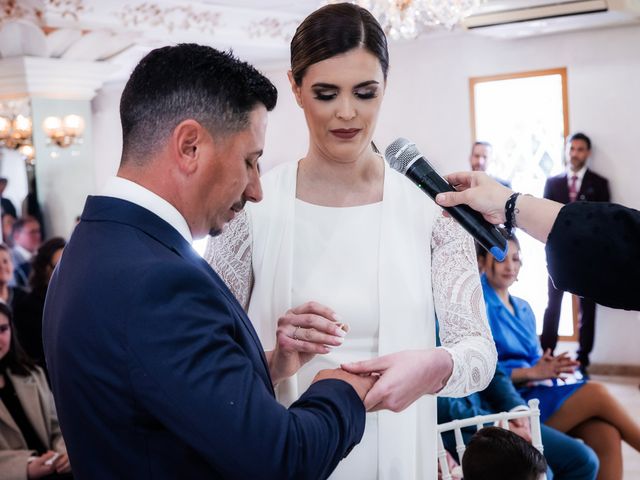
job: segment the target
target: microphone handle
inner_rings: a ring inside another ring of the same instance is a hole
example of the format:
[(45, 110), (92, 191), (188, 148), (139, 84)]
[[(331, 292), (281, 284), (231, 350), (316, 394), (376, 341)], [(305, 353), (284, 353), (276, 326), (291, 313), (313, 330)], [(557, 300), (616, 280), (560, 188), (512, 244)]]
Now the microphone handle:
[[(499, 261), (503, 261), (506, 256), (508, 248), (508, 242), (498, 229), (484, 219), (480, 213), (465, 205), (459, 205), (452, 207), (443, 207), (452, 217), (488, 251)], [(404, 174), (410, 179), (422, 190), (435, 200), (437, 194), (456, 190), (430, 166), (426, 160), (420, 158), (411, 165)]]

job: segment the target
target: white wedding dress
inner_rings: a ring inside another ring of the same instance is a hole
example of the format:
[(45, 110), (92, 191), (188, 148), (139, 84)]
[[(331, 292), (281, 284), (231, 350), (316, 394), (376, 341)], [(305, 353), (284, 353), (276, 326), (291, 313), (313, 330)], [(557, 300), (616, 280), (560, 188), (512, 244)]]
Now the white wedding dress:
[[(420, 262), (420, 258), (412, 258), (411, 243), (401, 234), (400, 240), (386, 240), (390, 226), (383, 202), (353, 207), (335, 208), (310, 204), (289, 196), (283, 200), (292, 207), (279, 212), (278, 201), (264, 210), (244, 212), (228, 225), (221, 236), (210, 239), (204, 257), (221, 276), (249, 314), (267, 350), (274, 347), (276, 318), (289, 308), (312, 300), (331, 307), (351, 328), (343, 344), (326, 355), (317, 355), (279, 390), (279, 398), (286, 406), (307, 389), (318, 370), (338, 367), (341, 363), (369, 359), (392, 351), (435, 346), (434, 306), (438, 313), (442, 343), (454, 358), (454, 372), (440, 395), (462, 396), (482, 388), (492, 379), (496, 356), (487, 322), (472, 240), (453, 220), (442, 217), (436, 209), (427, 232), (431, 234), (431, 249), (424, 238), (425, 265), (418, 265), (415, 270), (422, 273), (431, 267), (431, 274), (412, 283), (426, 282), (425, 303), (412, 302), (410, 293), (406, 294), (406, 308), (385, 300), (385, 290), (393, 289), (386, 280), (395, 270), (410, 278), (413, 267), (400, 264)], [(425, 396), (402, 413), (368, 413), (363, 440), (333, 472), (330, 479), (430, 479), (436, 476), (435, 397)], [(406, 243), (408, 259), (394, 247), (397, 257), (387, 265), (377, 261), (394, 241)], [(265, 198), (272, 194), (272, 187), (282, 193), (283, 182), (273, 181), (268, 173), (264, 183)], [(285, 184), (296, 183), (290, 166), (281, 168), (275, 173)], [(406, 188), (404, 179), (394, 187), (392, 170), (384, 172), (391, 179), (385, 182), (385, 201), (394, 188)], [(400, 329), (400, 341), (390, 344), (391, 329)], [(257, 237), (276, 237), (275, 244)], [(273, 303), (266, 310), (255, 304)], [(257, 289), (259, 283), (269, 283), (273, 284)], [(405, 292), (399, 290), (400, 303)], [(266, 235), (264, 228), (275, 230)], [(280, 310), (278, 315), (264, 314)], [(271, 268), (268, 261), (275, 258)]]

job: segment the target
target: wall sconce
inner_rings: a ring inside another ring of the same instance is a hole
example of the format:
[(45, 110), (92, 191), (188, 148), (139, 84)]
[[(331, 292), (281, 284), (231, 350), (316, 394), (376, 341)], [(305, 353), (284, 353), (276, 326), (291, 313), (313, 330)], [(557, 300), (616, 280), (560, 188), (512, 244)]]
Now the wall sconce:
[(19, 114), (13, 117), (0, 116), (0, 146), (10, 149), (20, 149), (21, 146), (31, 145), (32, 123), (30, 118), (21, 114)]
[(49, 138), (48, 143), (53, 143), (62, 148), (66, 148), (73, 144), (78, 144), (82, 143), (82, 135), (84, 131), (84, 121), (82, 117), (74, 114), (70, 114), (63, 117), (50, 116), (46, 118), (43, 123), (43, 129)]

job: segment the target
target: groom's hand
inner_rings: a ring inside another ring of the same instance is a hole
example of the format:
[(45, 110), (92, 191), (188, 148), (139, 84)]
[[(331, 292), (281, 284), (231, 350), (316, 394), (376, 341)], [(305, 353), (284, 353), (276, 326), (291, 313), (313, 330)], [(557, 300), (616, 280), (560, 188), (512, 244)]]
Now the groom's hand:
[(348, 383), (353, 387), (363, 403), (366, 396), (376, 382), (378, 378), (377, 376), (369, 375), (363, 376), (350, 373), (338, 368), (339, 369), (326, 369), (318, 372), (312, 382), (313, 383), (321, 380), (330, 379), (335, 379), (342, 380)]

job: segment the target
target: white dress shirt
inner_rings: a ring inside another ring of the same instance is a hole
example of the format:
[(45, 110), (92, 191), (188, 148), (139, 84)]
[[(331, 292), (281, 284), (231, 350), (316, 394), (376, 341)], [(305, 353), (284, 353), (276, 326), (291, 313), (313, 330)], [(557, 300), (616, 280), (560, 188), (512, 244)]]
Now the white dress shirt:
[(136, 183), (121, 177), (116, 176), (109, 179), (102, 191), (101, 195), (126, 200), (150, 211), (168, 223), (180, 233), (190, 245), (194, 239), (193, 238), (186, 220), (177, 209), (163, 198), (144, 187)]

